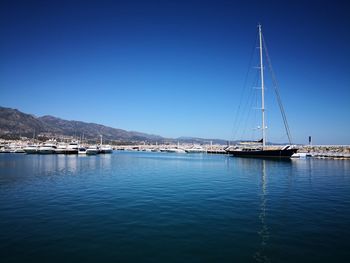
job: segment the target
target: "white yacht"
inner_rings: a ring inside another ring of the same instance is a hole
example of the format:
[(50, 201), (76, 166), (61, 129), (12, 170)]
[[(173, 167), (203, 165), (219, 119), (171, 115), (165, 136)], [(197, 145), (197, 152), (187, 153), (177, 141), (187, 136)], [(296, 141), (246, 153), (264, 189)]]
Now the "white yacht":
[(79, 146), (78, 150), (78, 154), (85, 154), (83, 155), (87, 154), (87, 149), (83, 146)]
[(102, 137), (104, 136), (100, 135), (100, 142), (99, 153), (112, 153), (113, 149), (110, 145), (103, 145), (103, 141)]
[(170, 148), (166, 150), (167, 152), (172, 153), (186, 153), (186, 151), (180, 148)]
[(186, 153), (186, 151), (180, 147), (180, 143), (178, 141), (177, 146), (177, 147), (170, 148), (166, 149), (166, 152), (173, 153)]
[(38, 152), (38, 153), (43, 154), (51, 154), (56, 153), (56, 151), (57, 147), (56, 144), (50, 141), (46, 142), (44, 144), (39, 147)]
[(10, 152), (13, 153), (25, 153), (24, 149), (23, 151), (23, 146), (18, 144), (11, 144), (10, 147)]
[(77, 154), (78, 152), (78, 147), (79, 149), (78, 142), (72, 142), (67, 145), (66, 154)]
[(97, 146), (89, 146), (86, 150), (86, 154), (89, 155), (95, 155), (99, 153), (99, 150)]
[(99, 149), (99, 152), (102, 153), (112, 153), (113, 149), (110, 145), (101, 145)]
[(31, 144), (33, 145), (27, 145), (27, 146), (23, 148), (24, 152), (28, 154), (33, 154), (37, 153), (39, 148), (38, 145)]
[(206, 152), (206, 150), (200, 146), (196, 145), (198, 146), (194, 146), (190, 148), (185, 149), (186, 152), (189, 153), (202, 153)]
[(57, 145), (57, 149), (54, 151), (58, 154), (65, 154), (67, 149), (67, 144), (62, 142)]

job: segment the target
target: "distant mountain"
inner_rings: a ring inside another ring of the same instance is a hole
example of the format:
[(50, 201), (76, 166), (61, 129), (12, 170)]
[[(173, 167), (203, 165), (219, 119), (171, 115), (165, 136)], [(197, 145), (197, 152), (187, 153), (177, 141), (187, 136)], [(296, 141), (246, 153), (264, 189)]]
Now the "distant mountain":
[(99, 138), (100, 135), (102, 135), (104, 139), (110, 140), (129, 141), (161, 141), (165, 139), (160, 136), (137, 132), (114, 128), (94, 123), (89, 123), (78, 121), (71, 121), (65, 120), (51, 116), (44, 116), (37, 119), (41, 121), (46, 124), (49, 130), (50, 131), (70, 136), (83, 135), (87, 138)]
[(40, 136), (44, 138), (60, 137), (65, 136), (79, 137), (83, 135), (87, 140), (98, 140), (102, 134), (104, 140), (125, 143), (149, 142), (154, 143), (175, 143), (179, 142), (184, 143), (207, 144), (211, 142), (214, 144), (226, 144), (227, 141), (219, 139), (207, 139), (191, 137), (181, 137), (174, 139), (161, 137), (161, 136), (132, 131), (127, 131), (122, 129), (114, 128), (94, 123), (89, 123), (72, 120), (66, 120), (51, 116), (37, 117), (33, 115), (24, 113), (16, 109), (1, 107), (0, 105), (0, 137), (5, 138), (17, 138), (20, 136), (25, 136), (31, 138), (35, 132), (35, 136)]
[(46, 130), (46, 125), (41, 121), (37, 118), (35, 116), (23, 113), (16, 109), (0, 107), (0, 135), (9, 134), (33, 133), (34, 129), (37, 132), (41, 132)]
[(38, 135), (44, 135), (47, 137), (70, 136), (80, 136), (84, 135), (85, 138), (90, 139), (98, 139), (102, 135), (105, 140), (111, 140), (127, 142), (148, 141), (156, 141), (161, 142), (165, 140), (163, 137), (139, 132), (129, 131), (113, 128), (99, 124), (82, 122), (80, 121), (70, 121), (51, 116), (36, 117), (32, 115), (24, 113), (16, 109), (0, 107), (0, 136), (5, 137), (11, 137), (20, 135), (30, 137), (32, 137), (34, 132)]

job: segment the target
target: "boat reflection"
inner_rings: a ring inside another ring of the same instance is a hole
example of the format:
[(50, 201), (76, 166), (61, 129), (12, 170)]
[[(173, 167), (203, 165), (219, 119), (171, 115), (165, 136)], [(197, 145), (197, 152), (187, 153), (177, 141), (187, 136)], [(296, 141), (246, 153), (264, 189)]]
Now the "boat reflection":
[(271, 262), (271, 261), (267, 254), (268, 240), (269, 242), (270, 234), (269, 229), (266, 221), (267, 211), (267, 193), (268, 195), (267, 187), (266, 164), (266, 160), (262, 160), (261, 163), (261, 180), (260, 187), (261, 191), (260, 200), (260, 209), (259, 217), (261, 228), (258, 232), (257, 232), (260, 238), (260, 245), (258, 249), (254, 255), (254, 259), (258, 262)]
[(102, 171), (104, 172), (112, 169), (113, 154), (90, 156), (68, 155), (58, 155), (25, 155), (5, 156), (0, 162), (0, 167), (3, 173), (0, 179), (0, 184), (9, 183), (14, 183), (29, 179), (28, 175), (34, 174), (36, 177), (59, 176), (70, 176), (86, 174), (90, 171)]

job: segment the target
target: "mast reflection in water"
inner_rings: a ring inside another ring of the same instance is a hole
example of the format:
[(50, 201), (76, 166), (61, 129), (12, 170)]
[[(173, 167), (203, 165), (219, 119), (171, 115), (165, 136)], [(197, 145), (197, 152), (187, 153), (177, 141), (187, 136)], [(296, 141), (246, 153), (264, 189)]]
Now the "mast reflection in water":
[(261, 222), (261, 229), (258, 233), (261, 239), (261, 241), (260, 246), (258, 250), (255, 254), (254, 257), (257, 262), (271, 262), (267, 255), (267, 247), (270, 233), (266, 222), (267, 210), (267, 184), (266, 167), (266, 163), (265, 165), (266, 160), (262, 160), (261, 165), (261, 183), (260, 185), (261, 189), (261, 193), (260, 197), (261, 201), (260, 206), (260, 211), (259, 218)]

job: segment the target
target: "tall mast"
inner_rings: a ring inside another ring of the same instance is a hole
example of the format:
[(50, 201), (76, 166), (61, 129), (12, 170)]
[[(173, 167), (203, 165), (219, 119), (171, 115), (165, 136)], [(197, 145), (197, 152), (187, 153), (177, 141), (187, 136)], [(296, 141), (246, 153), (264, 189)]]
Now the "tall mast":
[(266, 141), (265, 124), (265, 110), (264, 91), (264, 81), (263, 66), (263, 62), (262, 37), (261, 26), (260, 24), (258, 25), (259, 31), (259, 40), (260, 46), (259, 44), (260, 54), (260, 66), (261, 84), (261, 95), (262, 103), (261, 101), (262, 119), (262, 133), (263, 145), (263, 149), (265, 146)]

